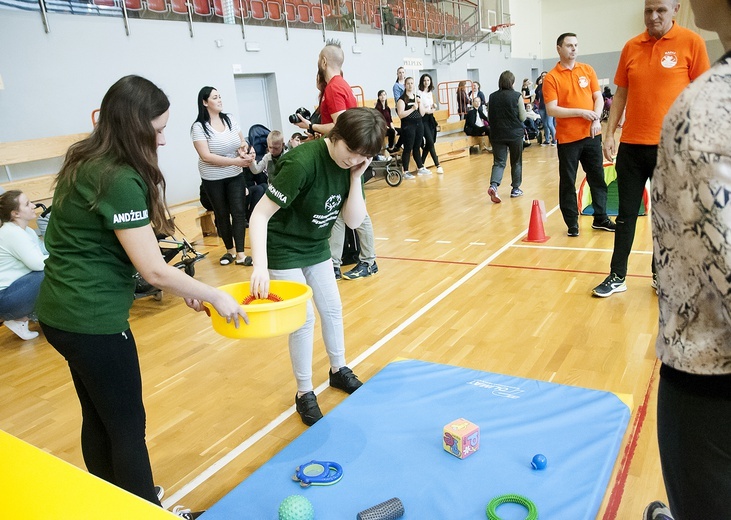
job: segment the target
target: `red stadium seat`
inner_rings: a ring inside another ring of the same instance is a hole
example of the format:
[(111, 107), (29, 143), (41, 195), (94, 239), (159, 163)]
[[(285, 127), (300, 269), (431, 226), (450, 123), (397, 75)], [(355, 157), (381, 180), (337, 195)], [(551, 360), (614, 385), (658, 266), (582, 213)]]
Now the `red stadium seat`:
[(140, 11), (144, 9), (144, 7), (142, 3), (142, 0), (124, 0), (125, 5), (127, 10), (136, 11)]
[(286, 2), (284, 4), (284, 12), (286, 17), (286, 21), (290, 24), (297, 22), (296, 6), (292, 3)]
[(283, 21), (282, 6), (278, 1), (274, 0), (268, 0), (266, 3), (266, 7), (268, 15), (269, 20), (274, 21)]
[(114, 0), (94, 0), (94, 5), (98, 6), (107, 7), (115, 7), (116, 5), (116, 1)]
[(256, 20), (263, 21), (267, 19), (266, 8), (263, 0), (250, 0), (251, 15), (252, 19)]
[(188, 14), (189, 8), (187, 0), (170, 0), (171, 9), (173, 13), (182, 14)]
[(147, 6), (147, 10), (157, 13), (166, 13), (169, 8), (166, 0), (147, 0), (146, 2)]
[(192, 0), (193, 10), (195, 14), (202, 16), (209, 16), (212, 14), (212, 10), (210, 0)]
[(302, 3), (297, 6), (297, 14), (300, 22), (305, 23), (312, 23), (310, 12), (310, 5), (306, 3)]

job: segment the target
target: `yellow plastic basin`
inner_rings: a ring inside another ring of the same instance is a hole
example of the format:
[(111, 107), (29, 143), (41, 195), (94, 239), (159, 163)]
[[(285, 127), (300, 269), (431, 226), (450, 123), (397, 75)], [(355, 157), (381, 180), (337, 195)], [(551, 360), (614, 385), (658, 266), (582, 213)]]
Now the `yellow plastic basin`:
[(277, 301), (257, 299), (245, 304), (246, 300), (251, 300), (250, 282), (243, 282), (225, 285), (218, 288), (233, 296), (239, 302), (249, 318), (248, 326), (241, 318), (238, 330), (233, 322), (227, 323), (225, 318), (220, 316), (213, 306), (208, 303), (203, 303), (209, 312), (214, 330), (225, 337), (236, 339), (247, 338), (267, 338), (291, 333), (301, 327), (306, 321), (306, 303), (312, 296), (312, 290), (308, 285), (292, 281), (270, 280), (269, 297)]

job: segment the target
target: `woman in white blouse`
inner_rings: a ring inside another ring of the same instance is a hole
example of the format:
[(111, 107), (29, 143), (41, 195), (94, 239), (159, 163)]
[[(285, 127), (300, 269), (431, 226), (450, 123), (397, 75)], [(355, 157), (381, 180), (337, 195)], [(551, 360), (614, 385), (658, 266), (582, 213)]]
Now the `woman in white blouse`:
[(437, 123), (433, 114), (438, 108), (433, 96), (434, 88), (430, 74), (423, 74), (420, 79), (417, 95), (420, 99), (423, 116), (422, 120), (424, 129), (424, 144), (422, 154), (422, 163), (426, 160), (428, 153), (432, 158), (438, 174), (444, 173), (443, 169), (440, 165), (438, 156), (435, 150), (435, 144), (437, 133)]
[(4, 325), (25, 341), (38, 337), (38, 332), (28, 330), (28, 320), (34, 309), (43, 275), (44, 264), (47, 254), (43, 245), (33, 230), (27, 225), (36, 218), (35, 206), (22, 191), (12, 190), (0, 195), (0, 320), (4, 320)]
[(198, 95), (198, 116), (191, 128), (191, 136), (195, 148), (200, 158), (198, 164), (203, 186), (213, 207), (217, 231), (227, 250), (220, 260), (220, 265), (228, 265), (234, 262), (238, 265), (251, 265), (251, 257), (245, 256), (244, 247), (246, 225), (245, 200), (247, 193), (243, 171), (244, 167), (251, 165), (255, 157), (255, 151), (245, 141), (239, 124), (227, 114), (222, 112), (223, 106), (221, 96), (215, 88), (208, 86), (201, 89)]

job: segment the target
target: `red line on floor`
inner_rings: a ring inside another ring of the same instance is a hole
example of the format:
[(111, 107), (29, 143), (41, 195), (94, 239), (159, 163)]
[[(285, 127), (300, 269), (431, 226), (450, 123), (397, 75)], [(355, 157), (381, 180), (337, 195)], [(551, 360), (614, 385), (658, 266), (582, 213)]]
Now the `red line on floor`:
[[(492, 267), (514, 269), (520, 269), (544, 271), (575, 273), (583, 274), (606, 275), (606, 272), (601, 272), (584, 270), (566, 269), (542, 267), (524, 266), (517, 265), (497, 264), (488, 264), (488, 267)], [(397, 257), (379, 256), (378, 258), (393, 260), (434, 263), (474, 266), (479, 264), (475, 262), (467, 262), (429, 259), (411, 258)], [(645, 278), (651, 278), (651, 275), (627, 274), (628, 277)]]
[(629, 471), (637, 446), (644, 422), (646, 418), (649, 399), (653, 388), (656, 377), (656, 371), (659, 360), (656, 359), (653, 367), (651, 376), (644, 396), (643, 403), (638, 409), (630, 438), (625, 448), (624, 455), (612, 489), (608, 503), (602, 520), (612, 520), (616, 519), (619, 507), (621, 503)]

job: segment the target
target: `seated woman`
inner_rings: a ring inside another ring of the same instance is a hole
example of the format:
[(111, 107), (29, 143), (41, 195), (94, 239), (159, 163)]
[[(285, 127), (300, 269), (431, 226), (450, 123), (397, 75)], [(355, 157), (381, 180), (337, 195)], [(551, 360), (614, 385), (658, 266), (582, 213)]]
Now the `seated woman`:
[[(479, 97), (474, 97), (472, 101), (472, 108), (468, 111), (465, 119), (464, 132), (469, 136), (476, 136), (480, 137), (484, 136), (489, 138), (490, 132), (488, 117), (485, 107)], [(486, 151), (491, 151), (491, 149), (485, 141), (485, 139), (482, 140), (481, 148)]]
[(25, 341), (38, 337), (38, 332), (28, 330), (28, 319), (34, 310), (41, 282), (44, 276), (43, 270), (47, 252), (33, 230), (27, 224), (36, 218), (35, 206), (22, 191), (12, 190), (0, 195), (0, 318), (9, 329)]
[(378, 90), (377, 101), (374, 108), (380, 112), (386, 123), (386, 135), (388, 140), (387, 151), (390, 153), (395, 153), (399, 148), (394, 146), (396, 135), (400, 135), (400, 128), (396, 128), (393, 122), (391, 111), (391, 109), (388, 105), (386, 90)]

